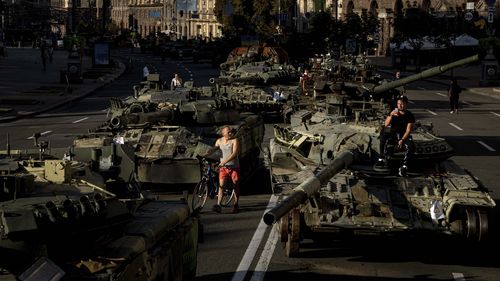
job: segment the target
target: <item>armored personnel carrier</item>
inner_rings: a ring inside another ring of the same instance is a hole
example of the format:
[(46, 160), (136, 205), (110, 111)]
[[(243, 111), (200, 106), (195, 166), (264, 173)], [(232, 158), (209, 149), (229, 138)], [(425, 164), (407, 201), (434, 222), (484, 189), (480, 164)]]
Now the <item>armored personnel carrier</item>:
[[(477, 178), (448, 158), (453, 155), (453, 150), (446, 140), (435, 135), (431, 126), (417, 123), (412, 135), (415, 145), (415, 151), (408, 174), (405, 178), (396, 174), (402, 158), (401, 152), (392, 153), (388, 171), (380, 172), (373, 165), (380, 154), (379, 145), (383, 122), (388, 105), (383, 102), (349, 100), (346, 96), (333, 94), (326, 101), (326, 110), (318, 112), (300, 111), (292, 115), (291, 127), (274, 126), (274, 137), (270, 143), (270, 163), (274, 192), (281, 193), (285, 199), (263, 217), (267, 224), (280, 223), (281, 241), (285, 244), (287, 256), (298, 255), (301, 238), (314, 238), (317, 233), (386, 234), (430, 232), (460, 236), (477, 241), (483, 241), (488, 235), (488, 213), (495, 205), (486, 188)], [(372, 89), (372, 93), (399, 86), (404, 82), (399, 80)], [(414, 80), (418, 77), (408, 77), (406, 81)]]
[(17, 154), (18, 158), (14, 158), (14, 152), (8, 156), (3, 155), (0, 161), (0, 183), (3, 187), (0, 191), (0, 267), (2, 277), (11, 280), (187, 280), (195, 278), (197, 249), (200, 224), (196, 214), (191, 213), (186, 201), (166, 201), (153, 199), (142, 192), (139, 184), (128, 177), (134, 166), (127, 167), (126, 162), (134, 157), (124, 145), (116, 145), (111, 148), (58, 150), (46, 151), (47, 146), (40, 142), (39, 158), (34, 160), (25, 154)]

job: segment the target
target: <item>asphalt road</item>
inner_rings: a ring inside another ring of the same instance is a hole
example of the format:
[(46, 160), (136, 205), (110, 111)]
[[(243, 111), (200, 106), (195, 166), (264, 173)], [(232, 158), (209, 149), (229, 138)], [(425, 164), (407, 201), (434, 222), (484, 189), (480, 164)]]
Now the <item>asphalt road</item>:
[[(263, 169), (244, 187), (241, 202), (242, 211), (238, 214), (230, 214), (227, 208), (220, 215), (209, 210), (214, 201), (209, 201), (201, 215), (204, 226), (204, 240), (199, 249), (197, 280), (353, 280), (499, 280), (500, 266), (498, 232), (493, 233), (493, 239), (481, 245), (469, 244), (449, 238), (431, 237), (390, 238), (372, 237), (335, 240), (328, 237), (327, 241), (303, 241), (299, 258), (286, 258), (277, 237), (270, 227), (265, 226), (261, 219), (266, 207), (274, 204), (277, 198), (270, 195), (268, 174)], [(446, 137), (458, 153), (453, 159), (478, 177), (491, 191), (492, 196), (499, 202), (500, 196), (499, 176), (500, 156), (500, 105), (498, 100), (470, 93), (462, 93), (463, 108), (458, 115), (450, 115), (444, 86), (425, 82), (417, 82), (407, 88), (411, 103), (409, 108), (420, 122), (432, 122), (438, 135)], [(193, 64), (187, 61), (161, 63), (159, 59), (149, 55), (123, 53), (118, 54), (124, 59), (133, 58), (134, 68), (119, 79), (87, 98), (43, 115), (0, 125), (1, 133), (9, 133), (13, 149), (32, 146), (34, 141), (29, 137), (35, 132), (40, 132), (54, 146), (68, 146), (75, 135), (81, 134), (105, 121), (109, 97), (123, 97), (132, 94), (132, 85), (139, 81), (144, 62), (153, 62), (167, 78), (177, 71), (186, 81), (192, 77), (198, 85), (208, 85), (208, 78), (217, 74), (208, 64)], [(494, 232), (498, 221), (498, 207), (492, 217), (491, 222)], [(271, 123), (265, 137), (271, 137)], [(165, 198), (179, 194), (164, 194)]]

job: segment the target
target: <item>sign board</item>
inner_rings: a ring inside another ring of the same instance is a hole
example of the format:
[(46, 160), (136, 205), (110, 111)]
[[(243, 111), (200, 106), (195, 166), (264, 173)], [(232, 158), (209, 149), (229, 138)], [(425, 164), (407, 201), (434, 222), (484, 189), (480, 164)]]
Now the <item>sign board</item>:
[(474, 10), (474, 7), (475, 3), (473, 2), (467, 2), (466, 5), (466, 10)]
[(465, 13), (465, 17), (464, 15), (465, 20), (470, 21), (473, 19), (473, 15), (472, 12), (469, 12)]
[(110, 63), (110, 56), (109, 43), (95, 43), (94, 48), (94, 52), (93, 61), (95, 66), (108, 66)]

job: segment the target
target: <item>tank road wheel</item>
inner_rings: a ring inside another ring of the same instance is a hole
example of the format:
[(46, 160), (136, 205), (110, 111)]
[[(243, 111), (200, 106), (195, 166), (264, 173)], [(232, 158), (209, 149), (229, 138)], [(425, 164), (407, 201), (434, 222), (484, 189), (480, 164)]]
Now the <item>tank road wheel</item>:
[(477, 209), (478, 223), (478, 233), (477, 238), (478, 236), (478, 241), (483, 241), (486, 237), (488, 234), (488, 214), (485, 210), (479, 209)]
[(298, 256), (299, 252), (300, 244), (300, 209), (294, 209), (289, 213), (288, 235), (287, 240), (285, 243), (285, 251), (287, 257), (294, 257)]
[(289, 222), (289, 220), (290, 220), (289, 215), (284, 216), (280, 219), (280, 223), (279, 227), (281, 243), (282, 242), (284, 243), (288, 241)]
[(201, 180), (196, 186), (193, 191), (192, 204), (192, 210), (194, 211), (201, 210), (204, 206), (206, 202), (208, 194), (208, 184), (206, 180)]
[(477, 216), (476, 209), (469, 207), (467, 208), (466, 209), (466, 215), (467, 219), (466, 224), (467, 225), (466, 232), (466, 237), (469, 239), (476, 240), (477, 234)]

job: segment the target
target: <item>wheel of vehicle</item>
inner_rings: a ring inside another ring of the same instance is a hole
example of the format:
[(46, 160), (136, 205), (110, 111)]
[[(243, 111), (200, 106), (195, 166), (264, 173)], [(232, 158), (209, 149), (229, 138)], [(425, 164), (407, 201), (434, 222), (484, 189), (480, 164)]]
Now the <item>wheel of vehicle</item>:
[(234, 189), (224, 189), (223, 191), (223, 195), (221, 201), (221, 206), (226, 207), (227, 207), (231, 204), (232, 200), (235, 195)]
[(477, 209), (477, 215), (479, 220), (478, 231), (478, 241), (482, 241), (487, 237), (489, 229), (488, 218), (488, 214), (485, 210), (479, 209)]
[(201, 210), (204, 206), (206, 202), (208, 194), (208, 183), (206, 179), (202, 179), (196, 186), (193, 191), (192, 202), (192, 210), (194, 211)]
[(287, 241), (285, 243), (285, 252), (287, 257), (294, 257), (298, 256), (299, 252), (300, 244), (300, 209), (293, 209), (289, 215), (289, 232), (287, 237)]

